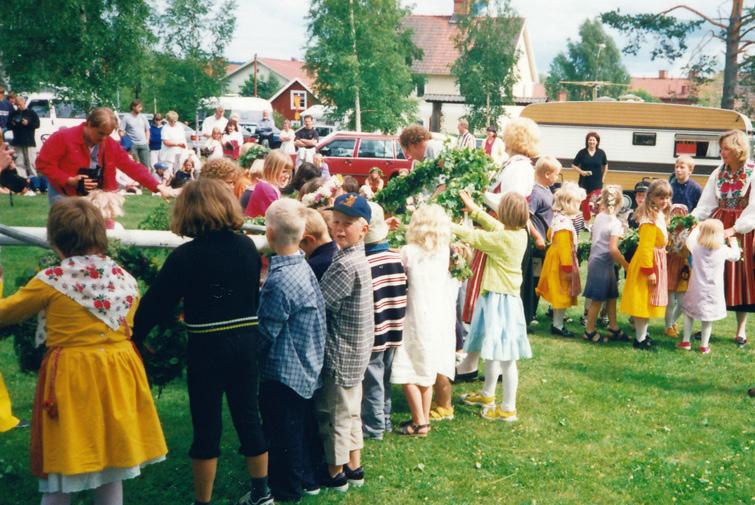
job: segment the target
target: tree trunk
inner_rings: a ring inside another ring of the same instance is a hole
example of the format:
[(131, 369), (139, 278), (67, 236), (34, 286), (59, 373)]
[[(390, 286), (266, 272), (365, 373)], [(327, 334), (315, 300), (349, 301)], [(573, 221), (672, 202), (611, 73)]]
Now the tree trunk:
[(738, 57), (743, 7), (743, 0), (732, 0), (732, 8), (726, 32), (726, 45), (724, 74), (723, 93), (721, 101), (721, 108), (726, 109), (733, 109), (735, 100), (738, 75)]
[(360, 79), (359, 62), (356, 44), (356, 37), (353, 0), (349, 0), (350, 25), (352, 38), (352, 48), (354, 57), (356, 64), (354, 79), (355, 103), (354, 102), (355, 125), (356, 132), (362, 132), (361, 121), (360, 87)]

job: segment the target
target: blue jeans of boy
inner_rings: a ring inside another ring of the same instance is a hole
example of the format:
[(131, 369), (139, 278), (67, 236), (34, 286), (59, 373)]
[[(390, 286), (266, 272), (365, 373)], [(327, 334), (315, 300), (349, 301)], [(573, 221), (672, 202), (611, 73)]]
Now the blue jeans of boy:
[(392, 430), (390, 418), (391, 410), (391, 384), (390, 380), (392, 364), (396, 348), (389, 348), (385, 350), (372, 353), (363, 381), (362, 414), (363, 433), (365, 438), (381, 439), (384, 432)]

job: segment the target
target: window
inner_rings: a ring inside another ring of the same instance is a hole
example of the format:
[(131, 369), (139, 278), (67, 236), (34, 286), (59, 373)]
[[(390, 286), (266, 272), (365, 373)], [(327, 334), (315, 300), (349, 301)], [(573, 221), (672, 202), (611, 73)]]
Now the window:
[(32, 110), (41, 118), (50, 118), (50, 104), (48, 100), (39, 100), (35, 99), (30, 101), (27, 107)]
[(638, 146), (656, 146), (656, 133), (634, 132), (632, 144)]
[(395, 140), (394, 141), (394, 147), (396, 155), (396, 159), (406, 159), (406, 157), (400, 145), (399, 141)]
[(353, 157), (355, 143), (355, 139), (351, 138), (344, 138), (342, 139), (335, 139), (321, 149), (321, 154), (330, 157)]
[(393, 154), (392, 141), (366, 139), (362, 139), (360, 145), (358, 155), (359, 158), (372, 158), (393, 159)]
[(292, 90), (290, 93), (290, 108), (293, 110), (305, 110), (307, 107), (307, 95), (306, 91), (302, 91)]
[(718, 142), (718, 136), (710, 135), (678, 134), (675, 136), (674, 149), (674, 156), (687, 155), (694, 158), (711, 159), (719, 159), (720, 153)]

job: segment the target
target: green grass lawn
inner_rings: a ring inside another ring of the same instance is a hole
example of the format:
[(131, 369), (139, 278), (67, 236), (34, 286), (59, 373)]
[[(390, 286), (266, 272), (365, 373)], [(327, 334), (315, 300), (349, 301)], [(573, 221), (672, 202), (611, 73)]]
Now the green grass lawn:
[[(540, 324), (531, 336), (534, 358), (519, 363), (520, 376), (517, 424), (491, 423), (480, 418), (476, 408), (456, 405), (456, 420), (436, 423), (427, 439), (407, 439), (389, 434), (382, 442), (368, 441), (362, 456), (368, 479), (364, 488), (342, 495), (324, 492), (319, 497), (303, 499), (303, 503), (343, 504), (535, 504), (634, 503), (726, 504), (755, 502), (755, 430), (752, 423), (755, 405), (746, 390), (755, 384), (752, 347), (737, 350), (733, 342), (733, 317), (714, 325), (711, 355), (676, 351), (673, 340), (662, 335), (662, 321), (650, 326), (658, 345), (654, 352), (636, 352), (627, 344), (601, 345), (550, 337), (542, 303)], [(145, 469), (142, 477), (125, 483), (126, 504), (189, 504), (193, 498), (189, 456), (191, 430), (185, 382), (178, 381), (166, 387), (156, 402), (170, 448), (169, 460)], [(0, 435), (0, 505), (39, 503), (36, 480), (30, 475), (28, 461), (29, 430), (14, 430)], [(246, 491), (247, 483), (230, 419), (226, 412), (223, 448), (213, 504), (231, 504)], [(13, 397), (15, 414), (29, 419), (36, 377), (19, 372), (10, 340), (0, 342), (0, 367)], [(0, 220), (3, 224), (41, 226), (45, 223), (46, 198), (18, 198), (13, 209), (0, 199)], [(31, 248), (3, 247), (0, 260), (12, 280), (17, 269), (33, 265), (38, 251)], [(128, 198), (124, 226), (133, 228), (160, 199), (147, 196)], [(400, 389), (394, 388), (394, 423), (408, 418), (408, 409)], [(455, 389), (455, 396), (481, 386), (467, 383)], [(74, 500), (74, 505), (93, 503), (83, 495)], [(755, 318), (749, 323), (750, 336), (755, 336)], [(577, 321), (579, 309), (568, 312)], [(625, 318), (621, 325), (629, 331)], [(570, 328), (580, 331), (576, 322)]]

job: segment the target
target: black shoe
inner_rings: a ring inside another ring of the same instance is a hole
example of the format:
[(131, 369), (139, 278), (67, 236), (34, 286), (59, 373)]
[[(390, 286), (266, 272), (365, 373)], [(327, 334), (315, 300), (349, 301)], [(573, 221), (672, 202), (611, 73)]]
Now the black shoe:
[(477, 370), (467, 373), (457, 373), (453, 381), (455, 383), (473, 382), (477, 381), (478, 375), (478, 371)]
[(335, 490), (335, 491), (344, 492), (348, 491), (349, 485), (345, 472), (342, 471), (335, 476), (330, 476), (326, 469), (322, 477), (320, 482), (321, 486), (327, 488)]
[(255, 499), (251, 497), (251, 492), (249, 492), (237, 501), (237, 505), (274, 505), (274, 500), (272, 494), (268, 493), (264, 496)]
[(361, 487), (364, 483), (364, 470), (361, 466), (352, 471), (348, 465), (344, 465), (344, 472), (346, 476), (347, 481), (350, 486)]
[(598, 321), (601, 326), (605, 328), (607, 328), (610, 326), (610, 322), (608, 317), (606, 316), (601, 316)]
[(652, 349), (653, 343), (649, 338), (650, 337), (646, 337), (646, 339), (641, 342), (635, 339), (633, 342), (633, 348), (641, 350), (648, 350)]
[(695, 332), (692, 337), (695, 340), (701, 340), (701, 332), (699, 331), (697, 332)]
[(14, 428), (16, 429), (20, 429), (29, 428), (30, 426), (30, 422), (24, 419), (20, 419), (18, 423)]
[(564, 326), (564, 327), (560, 329), (555, 327), (556, 326), (551, 326), (550, 331), (551, 334), (567, 338), (573, 338), (575, 335)]
[(305, 495), (312, 496), (316, 496), (320, 494), (321, 489), (319, 485), (305, 485), (303, 488), (303, 492)]
[(738, 347), (742, 347), (748, 344), (748, 339), (745, 337), (741, 336), (737, 336), (735, 339), (735, 342)]

